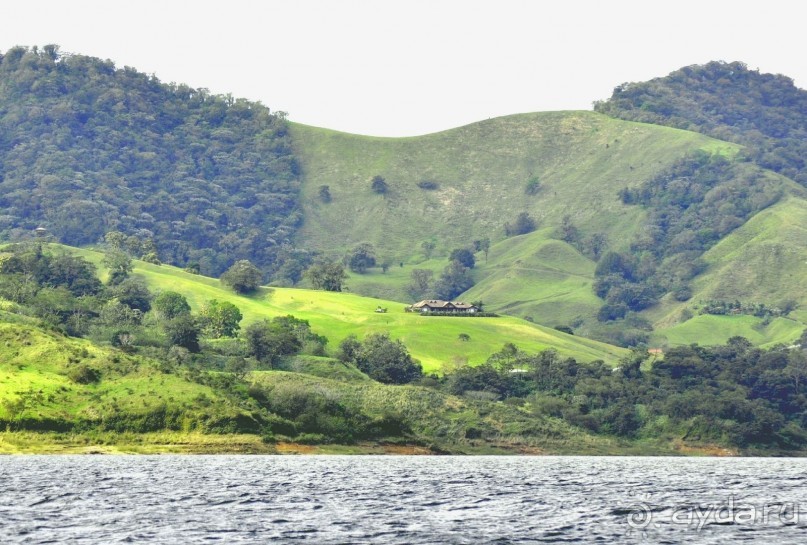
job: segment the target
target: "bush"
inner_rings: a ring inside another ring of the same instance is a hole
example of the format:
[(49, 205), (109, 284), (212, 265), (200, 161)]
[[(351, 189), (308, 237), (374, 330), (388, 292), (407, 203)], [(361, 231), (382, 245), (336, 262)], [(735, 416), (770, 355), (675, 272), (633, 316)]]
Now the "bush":
[(72, 381), (78, 384), (90, 384), (99, 382), (101, 378), (101, 375), (99, 371), (85, 364), (81, 364), (73, 367), (68, 371), (68, 378)]
[(437, 182), (426, 180), (424, 180), (417, 183), (417, 186), (422, 189), (427, 190), (435, 190), (439, 188), (439, 184)]
[(525, 187), (525, 194), (530, 195), (534, 195), (538, 193), (540, 189), (540, 182), (537, 176), (532, 176), (528, 181)]
[(371, 184), (371, 188), (375, 193), (382, 194), (386, 194), (388, 190), (388, 186), (383, 177), (379, 175), (373, 177)]

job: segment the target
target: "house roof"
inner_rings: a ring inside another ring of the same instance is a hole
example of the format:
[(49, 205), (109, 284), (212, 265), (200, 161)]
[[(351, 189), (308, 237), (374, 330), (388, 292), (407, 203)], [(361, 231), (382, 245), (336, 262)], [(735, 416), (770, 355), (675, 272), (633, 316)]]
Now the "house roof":
[(455, 302), (440, 300), (423, 300), (412, 305), (412, 308), (422, 308), (426, 307), (433, 308), (450, 308), (467, 309), (476, 308), (474, 305), (463, 302)]

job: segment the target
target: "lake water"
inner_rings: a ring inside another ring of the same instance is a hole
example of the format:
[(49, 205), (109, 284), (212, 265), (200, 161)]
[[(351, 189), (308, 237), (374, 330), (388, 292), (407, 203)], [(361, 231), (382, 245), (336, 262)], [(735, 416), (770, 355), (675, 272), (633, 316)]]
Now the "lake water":
[(210, 456), (0, 456), (0, 542), (6, 544), (73, 543), (189, 543), (440, 544), (604, 543), (807, 543), (807, 459), (716, 459), (584, 457)]

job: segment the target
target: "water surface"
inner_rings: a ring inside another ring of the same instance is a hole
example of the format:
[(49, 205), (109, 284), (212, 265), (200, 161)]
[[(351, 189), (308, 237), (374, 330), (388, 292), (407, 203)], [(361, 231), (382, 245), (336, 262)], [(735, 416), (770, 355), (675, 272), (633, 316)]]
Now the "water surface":
[(626, 457), (480, 457), (321, 456), (0, 456), (0, 542), (5, 544), (74, 543), (245, 543), (388, 544), (657, 543), (728, 543), (732, 542), (807, 543), (807, 459), (698, 459)]

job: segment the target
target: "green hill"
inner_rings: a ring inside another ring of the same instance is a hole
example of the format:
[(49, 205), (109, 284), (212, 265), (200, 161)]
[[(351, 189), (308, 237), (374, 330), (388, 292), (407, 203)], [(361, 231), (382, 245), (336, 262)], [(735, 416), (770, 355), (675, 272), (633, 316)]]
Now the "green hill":
[[(597, 313), (604, 302), (593, 293), (595, 261), (580, 243), (574, 246), (561, 240), (560, 228), (564, 217), (577, 229), (581, 242), (596, 234), (603, 235), (609, 249), (627, 252), (648, 228), (648, 207), (623, 204), (618, 194), (626, 188), (641, 188), (674, 165), (687, 154), (699, 150), (734, 157), (740, 147), (686, 131), (613, 119), (591, 112), (560, 112), (509, 116), (426, 136), (406, 138), (371, 138), (294, 124), (289, 129), (302, 169), (304, 223), (297, 235), (297, 243), (338, 259), (357, 243), (370, 242), (389, 269), (351, 275), (347, 283), (353, 292), (404, 301), (412, 269), (431, 269), (436, 277), (446, 265), (448, 252), (488, 236), (493, 241), (489, 253), (476, 252), (475, 286), (461, 296), (467, 300), (483, 300), (490, 310), (527, 318), (546, 326), (571, 325), (582, 335), (598, 335)], [(800, 285), (797, 254), (805, 249), (798, 235), (792, 233), (784, 264), (766, 259), (762, 238), (751, 238), (740, 251), (726, 254), (726, 249), (770, 214), (767, 210), (704, 255), (708, 270), (691, 283), (692, 295), (688, 303), (679, 303), (669, 296), (640, 315), (656, 327), (652, 343), (698, 342), (695, 321), (683, 329), (693, 334), (681, 336), (679, 326), (698, 301), (724, 298), (729, 291), (744, 294), (742, 298), (777, 306), (787, 299), (807, 307), (807, 299)], [(729, 317), (714, 323), (723, 341), (739, 331), (762, 343), (788, 342), (804, 323), (795, 313), (790, 327), (761, 336), (758, 320)], [(790, 180), (746, 166), (732, 171), (734, 176), (763, 179), (770, 195), (784, 195), (790, 209), (804, 205), (804, 192)], [(521, 212), (528, 212), (539, 223), (536, 232), (506, 239), (503, 226)], [(384, 195), (374, 194), (369, 180), (375, 175), (383, 176), (390, 190)], [(707, 195), (706, 204), (736, 192), (731, 183)], [(525, 192), (530, 179), (538, 179), (541, 188), (532, 196)], [(327, 203), (318, 197), (319, 188), (327, 184), (331, 198)], [(744, 205), (757, 206), (750, 198), (747, 203), (723, 205), (721, 212)], [(436, 246), (429, 256), (420, 245), (426, 240)], [(424, 181), (435, 182), (435, 189), (423, 189), (417, 184)], [(668, 336), (665, 329), (678, 328)]]
[[(158, 452), (235, 453), (317, 452), (341, 432), (335, 425), (364, 425), (370, 434), (381, 435), (387, 442), (365, 441), (330, 447), (326, 452), (421, 453), (440, 452), (443, 447), (455, 452), (499, 453), (508, 451), (613, 453), (638, 448), (608, 437), (597, 437), (573, 427), (559, 419), (518, 410), (504, 404), (474, 402), (422, 387), (382, 385), (363, 377), (333, 375), (327, 378), (286, 371), (253, 371), (247, 382), (239, 385), (216, 373), (201, 373), (64, 336), (28, 323), (8, 323), (17, 318), (0, 312), (0, 453), (99, 453), (106, 452), (149, 453)], [(294, 424), (271, 411), (283, 411), (284, 402), (294, 407), (293, 416), (303, 423), (306, 411), (315, 410), (318, 421), (300, 425), (330, 433), (330, 438), (318, 434), (299, 435), (306, 445), (288, 444), (294, 437)], [(642, 448), (642, 452), (672, 452), (672, 445), (660, 444)], [(84, 380), (78, 369), (92, 369), (93, 380)], [(467, 441), (468, 430), (483, 440)], [(266, 407), (265, 395), (271, 395), (271, 404)], [(390, 414), (397, 427), (389, 428)]]
[[(330, 349), (334, 350), (340, 341), (352, 334), (362, 338), (368, 333), (389, 332), (393, 338), (402, 340), (414, 357), (420, 360), (427, 371), (439, 371), (443, 365), (453, 362), (481, 363), (508, 342), (532, 353), (548, 348), (555, 348), (562, 354), (583, 361), (603, 360), (612, 364), (626, 354), (626, 350), (588, 339), (567, 334), (513, 317), (481, 318), (425, 317), (404, 311), (405, 303), (364, 297), (355, 294), (288, 288), (262, 288), (255, 296), (241, 296), (222, 286), (218, 280), (188, 273), (171, 266), (160, 266), (137, 261), (134, 272), (145, 278), (149, 288), (156, 292), (167, 290), (179, 292), (186, 297), (193, 308), (197, 309), (208, 300), (228, 301), (238, 306), (244, 316), (244, 325), (263, 318), (289, 314), (309, 321), (314, 331), (328, 336)], [(103, 254), (85, 249), (70, 249), (100, 266)], [(468, 341), (458, 340), (461, 332), (471, 337)], [(389, 309), (387, 313), (375, 313), (378, 306)]]
[[(385, 275), (378, 271), (350, 277), (349, 287), (360, 293), (406, 300), (405, 288), (412, 268), (430, 268), (438, 275), (450, 250), (489, 236), (493, 245), (486, 261), (478, 254), (477, 285), (463, 298), (481, 298), (494, 310), (516, 314), (549, 326), (592, 317), (601, 304), (590, 290), (595, 262), (557, 240), (557, 230), (566, 215), (584, 237), (602, 233), (611, 248), (626, 249), (633, 235), (640, 229), (646, 213), (639, 207), (626, 206), (617, 198), (620, 189), (641, 184), (694, 149), (733, 155), (738, 147), (690, 132), (611, 119), (593, 112), (558, 112), (518, 115), (494, 119), (435, 134), (409, 138), (371, 138), (294, 124), (289, 129), (302, 170), (304, 223), (297, 234), (297, 243), (339, 258), (356, 242), (372, 242), (380, 257), (393, 265)], [(527, 212), (538, 221), (539, 231), (513, 239), (505, 239), (504, 224), (513, 221), (519, 212)], [(384, 177), (390, 189), (385, 195), (374, 194), (369, 181), (376, 174)], [(316, 193), (322, 185), (328, 185), (332, 199), (323, 203)], [(432, 241), (436, 246), (429, 260), (421, 248), (422, 241)], [(525, 194), (529, 180), (537, 178), (540, 188), (534, 195)], [(437, 189), (427, 190), (416, 185), (424, 180), (436, 183)]]
[[(358, 241), (373, 242), (381, 254), (406, 263), (422, 260), (420, 242), (433, 239), (437, 244), (435, 255), (447, 255), (450, 250), (488, 235), (494, 242), (504, 238), (503, 225), (524, 210), (531, 213), (543, 226), (556, 226), (567, 213), (587, 233), (603, 231), (617, 233), (634, 232), (642, 212), (623, 205), (616, 196), (619, 189), (642, 182), (688, 152), (697, 149), (734, 153), (738, 147), (690, 132), (616, 120), (591, 112), (556, 112), (507, 116), (439, 133), (409, 138), (377, 138), (353, 135), (291, 123), (292, 145), (300, 162), (303, 177), (302, 200), (305, 221), (296, 238), (300, 245), (339, 255)], [(370, 181), (376, 174), (384, 177), (390, 189), (384, 196), (372, 193)], [(317, 194), (320, 185), (328, 185), (333, 200), (323, 204)], [(536, 177), (541, 185), (536, 195), (525, 195), (527, 182)], [(424, 180), (438, 184), (436, 190), (423, 189), (416, 185)], [(610, 242), (617, 247), (625, 243), (616, 237)]]
[(295, 160), (289, 145), (285, 117), (258, 103), (175, 84), (167, 84), (129, 67), (117, 68), (111, 61), (79, 55), (61, 53), (56, 45), (40, 48), (15, 47), (0, 55), (0, 240), (18, 239), (43, 226), (60, 242), (79, 246), (97, 242), (109, 231), (119, 231), (132, 238), (132, 254), (139, 256), (154, 251), (165, 261), (181, 265), (196, 261), (204, 273), (218, 275), (237, 259), (251, 259), (269, 273), (280, 266), (279, 250), (296, 228), (298, 187)]

